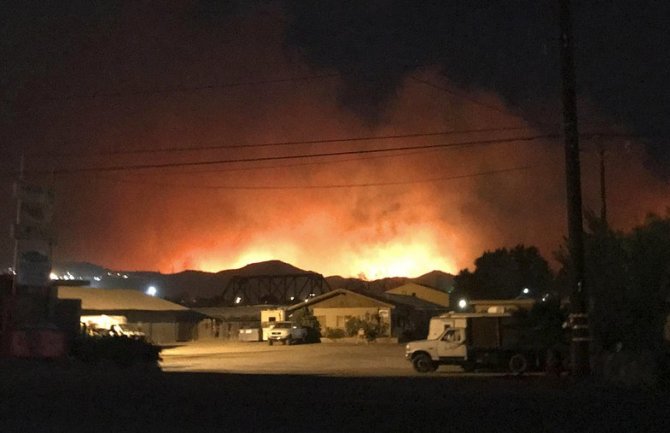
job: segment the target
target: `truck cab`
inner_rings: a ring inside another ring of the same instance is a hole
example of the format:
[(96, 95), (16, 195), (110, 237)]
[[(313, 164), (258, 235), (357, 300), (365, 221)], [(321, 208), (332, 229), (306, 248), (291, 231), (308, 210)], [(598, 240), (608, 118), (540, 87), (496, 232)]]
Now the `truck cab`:
[(440, 359), (450, 359), (459, 360), (467, 358), (467, 348), (465, 344), (465, 330), (458, 328), (447, 328), (440, 337), (437, 343), (437, 354)]
[(463, 365), (467, 362), (468, 356), (464, 329), (448, 327), (436, 338), (411, 342), (406, 345), (405, 352), (406, 359), (411, 361), (416, 371), (423, 373), (435, 371), (441, 364)]

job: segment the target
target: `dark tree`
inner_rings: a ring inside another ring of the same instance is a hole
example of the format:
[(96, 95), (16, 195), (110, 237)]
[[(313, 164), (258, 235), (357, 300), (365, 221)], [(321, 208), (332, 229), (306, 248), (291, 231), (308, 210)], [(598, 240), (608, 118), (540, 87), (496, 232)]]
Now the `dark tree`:
[[(658, 350), (663, 342), (667, 300), (670, 288), (670, 217), (661, 218), (655, 215), (648, 216), (644, 224), (627, 233), (611, 230), (594, 214), (586, 213), (587, 231), (585, 238), (586, 285), (590, 299), (590, 323), (595, 345), (607, 351), (627, 350), (625, 351)], [(563, 274), (569, 273), (565, 248), (556, 255), (564, 265)]]
[(535, 297), (545, 294), (550, 287), (553, 280), (553, 276), (548, 264), (535, 247), (526, 247), (522, 245), (518, 245), (512, 249), (502, 248), (492, 251), (488, 251), (475, 260), (475, 269), (473, 273), (466, 269), (462, 270), (455, 278), (455, 297), (465, 296), (471, 299), (512, 299), (524, 294), (524, 289), (528, 289), (528, 296)]
[(310, 309), (306, 307), (303, 307), (293, 312), (290, 318), (294, 325), (298, 325), (307, 329), (307, 342), (312, 343), (319, 342), (321, 337), (321, 325)]

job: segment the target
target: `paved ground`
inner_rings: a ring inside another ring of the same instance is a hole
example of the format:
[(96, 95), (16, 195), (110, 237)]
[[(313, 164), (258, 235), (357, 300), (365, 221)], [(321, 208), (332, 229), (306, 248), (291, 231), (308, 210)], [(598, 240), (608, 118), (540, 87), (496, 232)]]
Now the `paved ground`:
[(415, 375), (410, 363), (404, 359), (404, 346), (399, 344), (381, 344), (329, 343), (283, 346), (257, 342), (235, 343), (223, 343), (219, 341), (202, 341), (163, 350), (161, 367), (167, 372), (201, 372), (271, 374), (293, 374), (355, 376), (400, 376)]
[[(351, 342), (343, 342), (286, 346), (255, 342), (223, 342), (210, 340), (184, 344), (162, 350), (161, 368), (166, 372), (199, 372), (249, 374), (286, 374), (367, 377), (388, 377), (425, 376), (414, 371), (410, 362), (404, 359), (404, 345), (395, 343), (381, 343), (359, 344)], [(427, 376), (490, 377), (508, 376), (506, 373), (484, 372), (464, 373), (460, 367), (452, 366), (441, 366), (438, 371)]]
[(172, 432), (292, 432), (478, 432), (670, 432), (670, 391), (634, 390), (605, 388), (589, 381), (575, 383), (568, 378), (550, 380), (541, 376), (530, 377), (465, 375), (447, 370), (428, 375), (417, 375), (402, 357), (403, 347), (399, 345), (317, 345), (270, 347), (262, 344), (218, 345), (204, 343), (165, 350), (165, 372), (138, 368), (123, 370), (108, 364), (94, 366), (32, 362), (0, 362), (0, 432), (91, 432), (95, 433)]

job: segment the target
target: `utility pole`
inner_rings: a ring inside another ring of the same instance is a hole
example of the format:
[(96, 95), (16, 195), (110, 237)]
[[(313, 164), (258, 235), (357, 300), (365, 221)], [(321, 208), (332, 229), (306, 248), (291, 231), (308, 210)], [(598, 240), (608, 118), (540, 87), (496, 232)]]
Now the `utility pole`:
[[(12, 266), (13, 266), (12, 290), (11, 292), (12, 296), (17, 296), (17, 290), (18, 266), (19, 256), (19, 240), (15, 236), (14, 243), (13, 262)], [(17, 194), (16, 207), (15, 227), (18, 227), (21, 223), (21, 199), (19, 194)], [(20, 160), (19, 173), (19, 177), (17, 182), (17, 186), (21, 184), (24, 180), (25, 161), (24, 154), (22, 154)]]
[(608, 227), (607, 218), (607, 205), (606, 194), (605, 155), (605, 149), (601, 142), (599, 147), (600, 177), (600, 184), (601, 206), (601, 221), (604, 227)]
[(590, 374), (590, 339), (588, 315), (588, 297), (584, 278), (585, 274), (581, 186), (578, 123), (576, 101), (576, 83), (573, 53), (571, 5), (571, 0), (559, 0), (560, 12), (560, 55), (562, 86), (563, 124), (564, 130), (567, 205), (569, 249), (572, 268), (571, 283), (571, 312), (570, 316), (571, 332), (571, 351), (572, 373), (579, 378)]

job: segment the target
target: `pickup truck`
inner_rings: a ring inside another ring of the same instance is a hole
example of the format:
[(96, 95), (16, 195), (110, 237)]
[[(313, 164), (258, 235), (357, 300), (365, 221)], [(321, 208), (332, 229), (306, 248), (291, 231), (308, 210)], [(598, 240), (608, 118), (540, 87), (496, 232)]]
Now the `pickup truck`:
[(294, 325), (290, 322), (276, 322), (270, 329), (268, 333), (268, 341), (269, 345), (273, 345), (275, 341), (283, 344), (288, 345), (298, 342), (304, 343), (307, 336), (307, 329), (299, 326)]
[(500, 369), (506, 369), (518, 375), (532, 369), (542, 369), (545, 359), (546, 348), (534, 344), (525, 338), (527, 331), (509, 314), (471, 313), (451, 313), (431, 320), (431, 329), (428, 340), (414, 341), (407, 344), (405, 350), (405, 358), (411, 362), (417, 372), (426, 373), (434, 371), (441, 365), (457, 365), (470, 372), (478, 367)]

